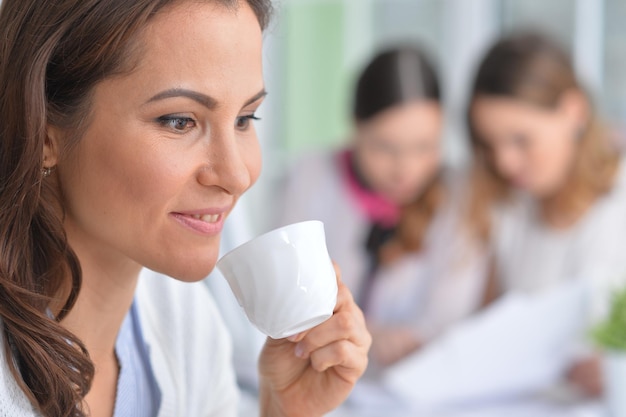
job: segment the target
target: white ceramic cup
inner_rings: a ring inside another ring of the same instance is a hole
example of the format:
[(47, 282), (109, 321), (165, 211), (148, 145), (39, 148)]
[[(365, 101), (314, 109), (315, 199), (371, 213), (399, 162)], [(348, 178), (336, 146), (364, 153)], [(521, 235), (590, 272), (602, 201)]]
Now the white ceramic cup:
[(240, 246), (223, 256), (217, 263), (217, 267), (224, 276), (239, 303), (243, 308), (249, 320), (262, 332), (275, 339), (285, 338), (311, 328), (323, 322), (332, 316), (337, 297), (337, 284), (335, 272), (327, 250), (323, 223), (319, 221), (307, 221), (286, 226), (264, 234)]

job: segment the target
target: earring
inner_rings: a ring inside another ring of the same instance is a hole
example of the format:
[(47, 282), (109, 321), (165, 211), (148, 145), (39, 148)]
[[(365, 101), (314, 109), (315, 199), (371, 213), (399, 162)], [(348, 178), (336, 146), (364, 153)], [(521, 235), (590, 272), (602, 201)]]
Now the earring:
[(46, 178), (50, 176), (54, 169), (54, 167), (43, 167), (41, 171), (43, 179), (44, 178)]

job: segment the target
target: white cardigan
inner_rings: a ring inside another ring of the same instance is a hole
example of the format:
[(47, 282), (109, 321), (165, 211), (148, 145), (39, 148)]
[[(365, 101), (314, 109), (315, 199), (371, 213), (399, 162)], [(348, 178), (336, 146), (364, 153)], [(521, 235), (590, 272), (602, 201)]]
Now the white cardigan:
[[(238, 393), (231, 361), (231, 341), (227, 330), (205, 285), (201, 283), (183, 283), (145, 269), (141, 274), (136, 294), (136, 298), (142, 330), (150, 351), (150, 362), (162, 394), (161, 406), (158, 417), (190, 416), (215, 417), (235, 417), (237, 413)], [(0, 348), (0, 417), (33, 417), (38, 416), (10, 373), (4, 348)], [(0, 331), (0, 344), (4, 342)]]

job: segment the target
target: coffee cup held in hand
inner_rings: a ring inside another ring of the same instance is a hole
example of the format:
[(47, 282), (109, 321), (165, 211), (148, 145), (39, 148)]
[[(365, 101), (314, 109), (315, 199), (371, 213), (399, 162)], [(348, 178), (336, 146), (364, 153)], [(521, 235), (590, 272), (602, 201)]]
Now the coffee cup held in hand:
[(309, 329), (323, 322), (332, 316), (337, 297), (337, 285), (335, 272), (327, 250), (323, 223), (319, 221), (307, 221), (286, 226), (264, 234), (242, 245), (228, 253), (219, 260), (217, 267), (227, 280), (233, 293), (244, 310), (249, 320), (262, 332), (275, 339), (285, 338)]

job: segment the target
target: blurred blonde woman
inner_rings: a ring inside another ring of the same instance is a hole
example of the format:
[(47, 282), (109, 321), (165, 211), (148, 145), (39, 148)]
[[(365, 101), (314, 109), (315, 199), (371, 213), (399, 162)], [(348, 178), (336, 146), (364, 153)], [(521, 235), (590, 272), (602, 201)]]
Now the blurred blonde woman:
[[(569, 57), (551, 40), (536, 34), (517, 34), (501, 40), (490, 49), (480, 66), (472, 90), (469, 111), (469, 123), (474, 158), (469, 223), (481, 238), (490, 242), (494, 256), (493, 271), (486, 297), (487, 303), (506, 291), (537, 293), (574, 280), (583, 280), (591, 286), (592, 315), (600, 314), (606, 290), (626, 276), (626, 257), (620, 255), (626, 243), (626, 172), (621, 155), (595, 113), (590, 99), (577, 79)], [(589, 394), (599, 394), (601, 387), (596, 360), (585, 357), (575, 361), (567, 375)]]
[(411, 46), (401, 46), (380, 52), (366, 66), (357, 81), (353, 109), (354, 130), (348, 148), (305, 157), (290, 174), (286, 193), (283, 223), (313, 219), (325, 222), (329, 252), (342, 266), (344, 279), (365, 311), (374, 340), (372, 351), (373, 365), (386, 366), (410, 354), (458, 320), (474, 311), (479, 304), (485, 267), (482, 251), (470, 243), (460, 224), (460, 188), (453, 175), (441, 166), (441, 130), (443, 124), (439, 84), (435, 70), (423, 51)]

